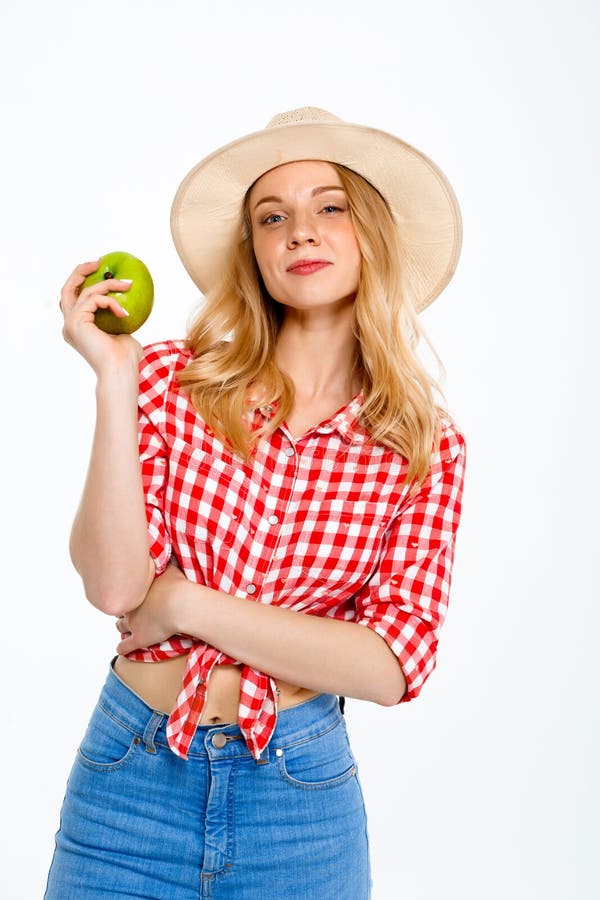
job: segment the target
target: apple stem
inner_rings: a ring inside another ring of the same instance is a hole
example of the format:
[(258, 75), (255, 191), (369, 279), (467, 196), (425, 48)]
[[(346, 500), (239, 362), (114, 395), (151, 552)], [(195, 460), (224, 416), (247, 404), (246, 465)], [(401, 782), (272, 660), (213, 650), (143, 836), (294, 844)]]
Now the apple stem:
[(103, 276), (105, 280), (112, 279), (114, 274), (109, 271), (106, 271)]

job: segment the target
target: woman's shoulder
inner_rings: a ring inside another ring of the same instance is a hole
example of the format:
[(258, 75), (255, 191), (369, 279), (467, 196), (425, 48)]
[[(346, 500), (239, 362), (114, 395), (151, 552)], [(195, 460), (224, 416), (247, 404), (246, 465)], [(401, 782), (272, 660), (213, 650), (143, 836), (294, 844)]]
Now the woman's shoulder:
[(176, 382), (175, 374), (187, 365), (193, 354), (184, 339), (155, 342), (144, 346), (139, 362), (139, 402), (142, 409), (148, 407), (147, 411), (152, 411), (163, 405), (165, 398)]
[(465, 437), (462, 429), (448, 411), (438, 407), (438, 416), (440, 427), (440, 440), (438, 450), (433, 454), (432, 463), (432, 467), (443, 466), (454, 461), (460, 455), (465, 455), (466, 447)]
[(183, 339), (156, 342), (146, 345), (142, 349), (142, 354), (139, 362), (140, 382), (141, 387), (146, 381), (151, 385), (159, 383), (171, 383), (176, 372), (185, 367), (192, 357), (192, 352), (188, 347), (187, 341)]
[(145, 345), (142, 349), (142, 354), (140, 358), (140, 373), (147, 372), (157, 372), (171, 369), (175, 366), (184, 366), (191, 359), (192, 353), (186, 340), (182, 339), (155, 342)]

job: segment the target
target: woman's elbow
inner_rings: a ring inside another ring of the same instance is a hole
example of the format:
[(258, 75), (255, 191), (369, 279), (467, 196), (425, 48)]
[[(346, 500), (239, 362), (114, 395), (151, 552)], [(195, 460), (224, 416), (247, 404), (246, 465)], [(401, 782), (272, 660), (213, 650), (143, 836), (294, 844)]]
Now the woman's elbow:
[(407, 688), (406, 680), (400, 662), (385, 639), (372, 629), (366, 629), (367, 641), (371, 641), (368, 662), (370, 689), (370, 700), (381, 706), (393, 706), (399, 703)]
[(86, 598), (98, 610), (110, 616), (118, 617), (131, 612), (140, 606), (144, 600), (154, 577), (155, 569), (153, 561), (149, 558), (147, 570), (137, 576), (127, 573), (121, 577), (115, 577), (115, 573), (106, 577), (96, 574), (86, 576), (80, 572)]
[(404, 688), (394, 693), (388, 692), (379, 698), (376, 702), (380, 705), (385, 707), (389, 707), (396, 706), (401, 700), (405, 692), (405, 688)]
[(406, 680), (401, 667), (395, 656), (390, 660), (388, 660), (388, 668), (384, 676), (379, 679), (377, 685), (375, 702), (379, 705), (389, 707), (397, 705), (405, 694), (407, 687)]
[(135, 609), (140, 606), (144, 599), (145, 594), (134, 594), (130, 592), (119, 593), (101, 588), (89, 587), (84, 584), (84, 590), (86, 598), (90, 604), (100, 611), (107, 615), (117, 618), (131, 612)]
[(380, 693), (378, 699), (375, 701), (382, 706), (389, 707), (397, 705), (403, 697), (406, 690), (404, 679), (402, 679), (402, 686), (394, 687), (394, 685), (385, 685), (385, 691)]

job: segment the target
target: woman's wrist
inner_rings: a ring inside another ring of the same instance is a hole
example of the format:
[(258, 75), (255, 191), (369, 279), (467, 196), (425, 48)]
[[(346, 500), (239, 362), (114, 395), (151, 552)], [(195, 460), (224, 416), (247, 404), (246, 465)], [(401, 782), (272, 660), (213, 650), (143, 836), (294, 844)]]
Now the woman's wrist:
[(133, 361), (125, 361), (118, 365), (112, 365), (103, 370), (97, 372), (96, 387), (97, 392), (113, 392), (119, 390), (128, 389), (133, 391), (137, 394), (139, 386), (139, 372), (138, 365)]
[(191, 581), (184, 577), (177, 586), (177, 590), (170, 594), (173, 610), (172, 615), (176, 633), (189, 635), (198, 639), (203, 639), (203, 623), (205, 608), (210, 599), (208, 595), (209, 589), (204, 586)]

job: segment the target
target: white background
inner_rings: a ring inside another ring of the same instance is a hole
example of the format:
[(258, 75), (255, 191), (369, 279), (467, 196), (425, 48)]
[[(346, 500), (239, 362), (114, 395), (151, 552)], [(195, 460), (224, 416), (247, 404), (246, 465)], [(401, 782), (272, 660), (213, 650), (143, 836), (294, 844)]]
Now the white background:
[(456, 276), (422, 319), (447, 368), (444, 393), (468, 440), (468, 469), (449, 617), (442, 633), (437, 669), (416, 702), (389, 709), (349, 700), (347, 717), (369, 811), (375, 900), (590, 900), (598, 896), (597, 655), (599, 589), (591, 553), (598, 550), (598, 297), (591, 266), (598, 261), (598, 10), (592, 0), (476, 2), (326, 2), (305, 4), (126, 0), (30, 2), (5, 4), (0, 21), (0, 82), (2, 94), (1, 239), (3, 567), (2, 713), (3, 896), (10, 900), (41, 898), (67, 774), (117, 640), (113, 622), (88, 606), (68, 556), (68, 533), (82, 487), (93, 428), (93, 378), (85, 363), (62, 341), (58, 291), (76, 264), (118, 247), (144, 258), (156, 281), (156, 310), (138, 335), (142, 343), (181, 336), (198, 296), (171, 243), (168, 210), (180, 179), (204, 154), (245, 133), (259, 129), (277, 112), (305, 105), (324, 106), (344, 119), (391, 130), (435, 159), (459, 195), (464, 218), (464, 248)]

